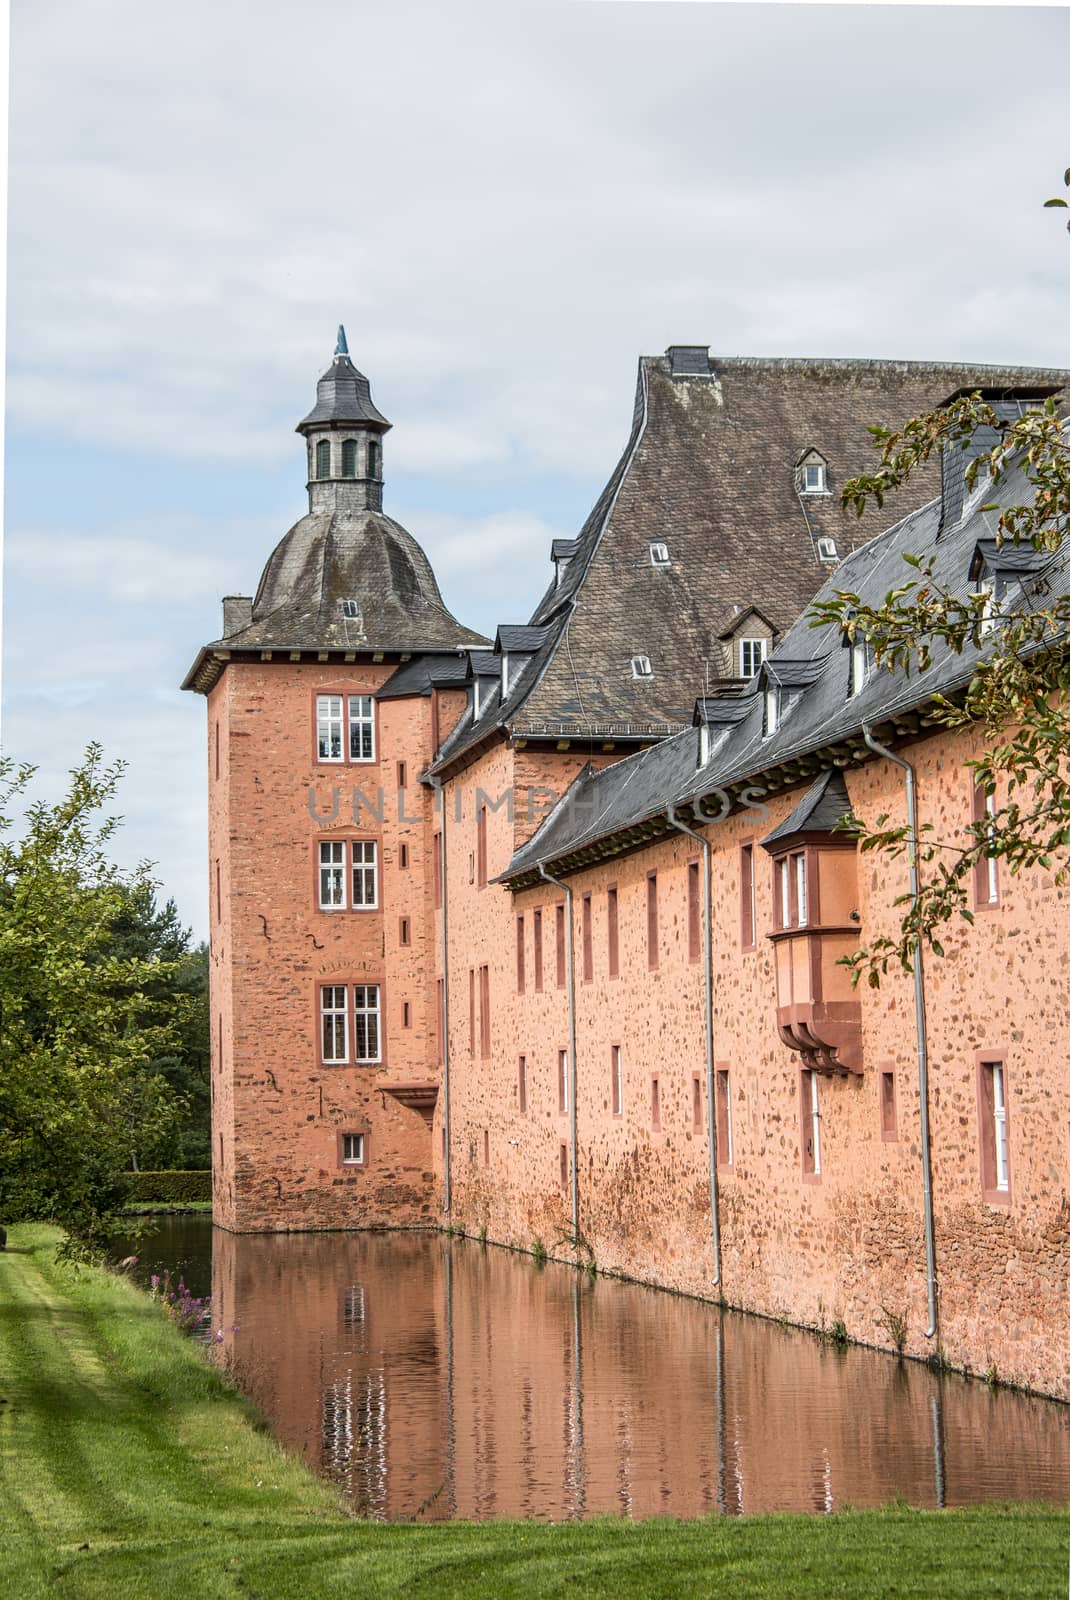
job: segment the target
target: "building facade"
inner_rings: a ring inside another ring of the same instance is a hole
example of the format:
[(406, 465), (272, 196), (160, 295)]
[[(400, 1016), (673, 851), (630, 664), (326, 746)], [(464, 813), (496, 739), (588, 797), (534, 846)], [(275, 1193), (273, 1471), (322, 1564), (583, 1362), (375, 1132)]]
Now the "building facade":
[(968, 736), (934, 732), (927, 699), (954, 675), (899, 683), (800, 618), (822, 584), (881, 596), (902, 574), (902, 554), (936, 548), (953, 582), (967, 584), (987, 528), (956, 471), (918, 484), (924, 507), (883, 535), (872, 514), (848, 527), (836, 491), (873, 459), (867, 423), (894, 423), (977, 386), (1014, 408), (1060, 389), (1065, 374), (878, 362), (741, 361), (687, 346), (641, 361), (631, 437), (606, 489), (576, 539), (554, 541), (551, 584), (529, 619), (483, 640), (448, 614), (420, 546), (382, 511), (384, 419), (341, 339), (307, 419), (309, 510), (271, 555), (255, 597), (225, 601), (223, 637), (201, 650), (186, 682), (207, 696), (212, 924), (215, 1218), (232, 1231), (452, 1225), (674, 1288), (922, 1356), (939, 1344), (951, 1360), (1050, 1392), (1070, 1395), (1070, 1343), (1059, 1337), (1070, 1234), (1066, 1074), (1053, 1067), (1067, 1022), (1053, 978), (1065, 940), (1058, 887), (1040, 877), (979, 882), (977, 924), (927, 976), (931, 1205), (925, 1204), (913, 980), (893, 973), (876, 993), (852, 990), (838, 957), (898, 923), (906, 867), (858, 855), (838, 819), (903, 811), (903, 770), (865, 737), (916, 765), (921, 813), (952, 837), (976, 819)]

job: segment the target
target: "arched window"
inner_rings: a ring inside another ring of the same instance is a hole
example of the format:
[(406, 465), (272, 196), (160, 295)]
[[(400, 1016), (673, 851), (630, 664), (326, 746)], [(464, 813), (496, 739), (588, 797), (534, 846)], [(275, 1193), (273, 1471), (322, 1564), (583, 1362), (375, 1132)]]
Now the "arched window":
[(317, 443), (316, 450), (317, 478), (322, 479), (329, 478), (331, 474), (330, 449), (330, 440), (322, 439)]
[(347, 479), (356, 477), (357, 457), (357, 441), (353, 439), (345, 439), (342, 444), (342, 476)]
[(375, 441), (369, 441), (367, 448), (367, 473), (370, 478), (377, 478), (379, 474), (379, 444)]

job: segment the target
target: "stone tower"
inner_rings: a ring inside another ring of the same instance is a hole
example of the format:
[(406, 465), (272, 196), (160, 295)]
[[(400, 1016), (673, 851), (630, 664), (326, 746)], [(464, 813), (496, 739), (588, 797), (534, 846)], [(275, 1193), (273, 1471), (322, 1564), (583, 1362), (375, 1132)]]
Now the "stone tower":
[(383, 437), (391, 425), (373, 404), (368, 380), (352, 364), (341, 327), (334, 359), (317, 384), (316, 404), (298, 428), (307, 441), (309, 508), (270, 554), (255, 595), (226, 598), (222, 636), (201, 649), (183, 685), (206, 696), (208, 721), (214, 1216), (234, 1230), (332, 1228), (419, 1221), (430, 1213), (434, 1171), (430, 1129), (438, 1092), (440, 1029), (436, 1009), (432, 791), (419, 781), (448, 725), (440, 688), (463, 678), (468, 648), (484, 642), (446, 610), (429, 562), (416, 540), (382, 511)]

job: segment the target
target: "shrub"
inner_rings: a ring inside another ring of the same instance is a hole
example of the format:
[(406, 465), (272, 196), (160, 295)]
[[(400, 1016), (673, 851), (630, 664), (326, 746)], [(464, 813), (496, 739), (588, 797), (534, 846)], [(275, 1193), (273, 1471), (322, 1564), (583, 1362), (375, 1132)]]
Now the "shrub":
[(185, 1204), (212, 1200), (211, 1170), (198, 1171), (150, 1171), (126, 1174), (128, 1201), (136, 1203)]

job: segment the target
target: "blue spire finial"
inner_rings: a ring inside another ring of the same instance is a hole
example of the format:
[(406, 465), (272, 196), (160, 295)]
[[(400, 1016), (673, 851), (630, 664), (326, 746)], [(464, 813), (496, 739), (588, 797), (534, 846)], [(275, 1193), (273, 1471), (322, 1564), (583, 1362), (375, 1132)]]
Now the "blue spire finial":
[(335, 356), (349, 356), (348, 348), (344, 326), (340, 324), (338, 328)]

